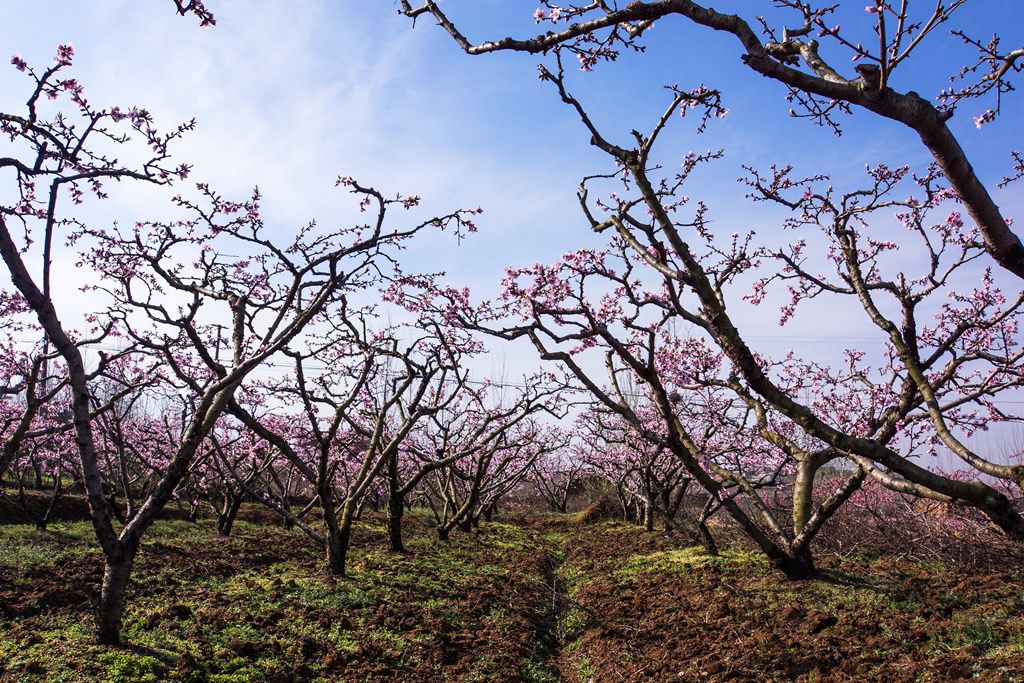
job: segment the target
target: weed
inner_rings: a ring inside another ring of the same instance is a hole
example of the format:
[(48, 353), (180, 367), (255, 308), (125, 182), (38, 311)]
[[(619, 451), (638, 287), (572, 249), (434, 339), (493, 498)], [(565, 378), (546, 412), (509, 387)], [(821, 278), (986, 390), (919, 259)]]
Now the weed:
[(534, 660), (528, 660), (523, 674), (525, 683), (558, 683), (559, 679), (557, 675), (548, 665), (543, 662)]
[(708, 555), (701, 546), (694, 546), (681, 549), (658, 552), (648, 555), (634, 555), (625, 560), (621, 569), (615, 572), (616, 577), (622, 579), (635, 579), (642, 573), (655, 571), (684, 573), (694, 568), (712, 565), (724, 568), (733, 568), (739, 566), (767, 566), (767, 561), (761, 553), (739, 549), (727, 549), (717, 556)]
[(583, 657), (576, 664), (577, 673), (578, 677), (582, 683), (591, 683), (596, 680), (597, 671), (589, 658)]
[(98, 661), (107, 667), (106, 678), (106, 683), (158, 683), (165, 680), (166, 666), (154, 657), (146, 655), (137, 655), (120, 651), (111, 651), (99, 654)]

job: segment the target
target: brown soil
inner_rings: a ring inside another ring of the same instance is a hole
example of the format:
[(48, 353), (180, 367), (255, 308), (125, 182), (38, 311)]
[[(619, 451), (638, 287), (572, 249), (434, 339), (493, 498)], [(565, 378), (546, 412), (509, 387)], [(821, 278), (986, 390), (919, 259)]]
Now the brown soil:
[(109, 649), (91, 645), (86, 631), (101, 573), (100, 557), (81, 536), (27, 532), (22, 541), (29, 550), (60, 554), (60, 560), (0, 564), (0, 681), (63, 680), (164, 680), (202, 682), (215, 676), (234, 681), (432, 681), (521, 683), (588, 683), (656, 681), (1024, 681), (1024, 602), (1020, 573), (1007, 568), (967, 570), (882, 557), (822, 558), (820, 580), (787, 582), (755, 553), (733, 548), (716, 560), (686, 547), (688, 540), (615, 522), (576, 523), (573, 517), (510, 516), (473, 534), (455, 534), (448, 545), (435, 540), (426, 517), (410, 514), (405, 529), (410, 552), (400, 555), (387, 552), (381, 518), (372, 516), (356, 529), (348, 579), (324, 577), (322, 552), (297, 531), (286, 531), (276, 524), (242, 524), (228, 540), (216, 537), (211, 524), (167, 523), (146, 542), (134, 576), (125, 630), (134, 647), (117, 652), (151, 660), (152, 678), (112, 673)]
[(565, 681), (889, 681), (1024, 681), (1023, 598), (1017, 573), (968, 574), (888, 560), (870, 561), (823, 559), (820, 580), (790, 583), (753, 557), (622, 572), (623, 558), (673, 548), (672, 538), (607, 525), (580, 529), (570, 538), (568, 564), (591, 578), (581, 586), (575, 602), (585, 624), (556, 662)]

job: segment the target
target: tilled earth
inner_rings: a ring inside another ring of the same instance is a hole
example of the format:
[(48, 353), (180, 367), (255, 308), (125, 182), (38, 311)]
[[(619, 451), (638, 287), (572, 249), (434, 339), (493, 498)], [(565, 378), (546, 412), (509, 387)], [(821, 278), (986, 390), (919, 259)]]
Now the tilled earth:
[(406, 526), (407, 554), (387, 551), (382, 519), (371, 515), (357, 526), (348, 578), (333, 580), (324, 575), (321, 551), (304, 536), (255, 517), (239, 523), (232, 538), (219, 538), (210, 522), (161, 521), (153, 528), (136, 568), (125, 625), (126, 649), (111, 649), (90, 644), (92, 605), (100, 577), (100, 563), (86, 522), (60, 523), (44, 534), (21, 525), (0, 525), (0, 681), (179, 681), (221, 683), (252, 681), (421, 681), (571, 683), (634, 681), (1024, 681), (1024, 595), (1019, 572), (1004, 568), (988, 571), (862, 555), (821, 559), (822, 577), (815, 581), (787, 582), (754, 551), (732, 548), (713, 558), (673, 537), (614, 522), (576, 524), (571, 517), (529, 516), (509, 518), (444, 542), (434, 539), (426, 516), (411, 513)]
[(676, 548), (666, 536), (639, 533), (625, 525), (603, 524), (576, 528), (568, 540), (565, 564), (571, 597), (563, 646), (556, 664), (564, 681), (596, 681), (1017, 681), (1024, 680), (1024, 600), (1019, 571), (965, 573), (949, 567), (929, 566), (884, 558), (821, 558), (822, 577), (815, 581), (787, 582), (756, 553), (729, 549), (715, 559), (694, 548)]

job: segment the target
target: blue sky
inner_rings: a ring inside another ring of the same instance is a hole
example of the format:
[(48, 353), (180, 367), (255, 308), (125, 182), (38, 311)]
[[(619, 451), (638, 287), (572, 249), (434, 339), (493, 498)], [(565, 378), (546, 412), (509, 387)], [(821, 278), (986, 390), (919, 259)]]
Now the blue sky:
[[(420, 241), (409, 255), (409, 269), (448, 270), (450, 280), (485, 295), (493, 293), (504, 266), (554, 260), (564, 251), (599, 243), (580, 218), (574, 192), (582, 175), (607, 169), (606, 157), (588, 146), (588, 136), (574, 116), (536, 76), (537, 56), (511, 53), (468, 58), (429, 20), (413, 28), (392, 0), (209, 0), (219, 25), (205, 30), (173, 13), (170, 0), (35, 0), (30, 3), (5, 2), (0, 44), (35, 64), (49, 63), (57, 43), (72, 42), (77, 52), (75, 73), (95, 103), (145, 105), (165, 127), (196, 116), (199, 129), (177, 147), (179, 160), (195, 164), (194, 177), (238, 197), (259, 184), (268, 221), (288, 231), (315, 217), (323, 222), (356, 220), (353, 203), (333, 186), (337, 175), (351, 175), (388, 192), (423, 195), (429, 209), (483, 205), (480, 234), (457, 246), (447, 235)], [(692, 149), (726, 148), (727, 157), (697, 179), (687, 193), (707, 199), (716, 222), (726, 234), (755, 226), (764, 235), (777, 231), (776, 214), (743, 200), (739, 164), (793, 163), (802, 172), (832, 174), (838, 186), (861, 179), (865, 163), (908, 163), (922, 168), (930, 158), (911, 131), (860, 111), (845, 120), (843, 137), (788, 116), (783, 87), (753, 74), (740, 63), (735, 39), (672, 19), (651, 31), (646, 55), (629, 54), (590, 73), (572, 73), (570, 84), (610, 136), (625, 141), (630, 128), (646, 129), (666, 104), (665, 85), (721, 87), (730, 115), (697, 137), (687, 121), (674, 124), (660, 148), (667, 164)], [(769, 354), (796, 345), (811, 355), (829, 356), (842, 335), (864, 336), (862, 315), (825, 307), (780, 331), (775, 310), (737, 308), (741, 321)], [(978, 131), (969, 118), (989, 105), (966, 105), (951, 123), (983, 179), (996, 180), (1009, 169), (1008, 149), (1024, 147), (1022, 101), (1015, 92), (1005, 99), (1002, 119)], [(535, 2), (515, 0), (449, 0), (443, 5), (473, 39), (533, 34)], [(971, 52), (941, 30), (918, 58), (928, 69), (910, 66), (895, 75), (891, 85), (933, 97)], [(1024, 5), (1018, 0), (978, 0), (963, 10), (963, 25), (979, 38), (1001, 30), (1007, 46), (1024, 44)], [(132, 220), (167, 214), (166, 197), (151, 189), (126, 186), (95, 212), (95, 220)], [(9, 67), (0, 69), (0, 96), (6, 111), (18, 106), (27, 96), (25, 77)], [(871, 17), (855, 2), (837, 21), (867, 37)], [(997, 193), (1006, 215), (1024, 215), (1024, 198), (1018, 186)], [(716, 2), (716, 9), (750, 13), (751, 0)], [(513, 368), (531, 364), (534, 358), (516, 351), (502, 354)], [(89, 279), (65, 262), (63, 271), (70, 286)], [(852, 76), (852, 66), (844, 55), (834, 65)], [(79, 297), (67, 300), (68, 307), (89, 305)]]

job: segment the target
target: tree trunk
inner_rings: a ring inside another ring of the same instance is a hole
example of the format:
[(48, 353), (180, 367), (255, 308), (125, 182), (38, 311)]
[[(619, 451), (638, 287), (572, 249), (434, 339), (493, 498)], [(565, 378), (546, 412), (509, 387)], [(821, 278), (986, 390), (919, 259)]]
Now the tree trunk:
[(347, 525), (340, 528), (336, 527), (333, 531), (328, 532), (326, 539), (328, 567), (330, 575), (342, 577), (346, 576), (346, 567), (347, 551), (350, 543), (351, 525)]
[(119, 549), (115, 553), (115, 557), (106, 561), (99, 605), (96, 616), (97, 622), (96, 639), (99, 644), (116, 646), (121, 644), (120, 635), (127, 589), (136, 549), (124, 550)]
[(708, 526), (707, 521), (715, 509), (715, 498), (709, 497), (704, 506), (697, 520), (697, 527), (701, 542), (708, 554), (712, 556), (719, 556), (719, 550), (716, 542)]
[(225, 537), (230, 536), (233, 525), (241, 504), (242, 500), (241, 496), (230, 496), (227, 500), (218, 518), (218, 534)]
[(445, 525), (438, 525), (437, 530), (438, 538), (443, 541), (448, 541), (449, 537), (450, 528)]
[(388, 516), (387, 525), (390, 547), (393, 552), (404, 552), (404, 545), (402, 537), (402, 519), (405, 509), (405, 496), (402, 492), (399, 480), (397, 453), (389, 458), (387, 465), (388, 495)]
[(347, 501), (344, 507), (340, 524), (334, 509), (333, 495), (328, 485), (319, 490), (318, 496), (322, 511), (325, 527), (325, 534), (326, 556), (329, 574), (336, 576), (345, 576), (345, 565), (351, 529), (355, 511), (355, 506), (351, 501)]
[(63, 493), (62, 480), (60, 476), (60, 471), (58, 470), (54, 485), (54, 491), (46, 509), (41, 518), (37, 521), (36, 525), (39, 531), (45, 532), (61, 498)]
[(404, 552), (404, 545), (402, 537), (402, 520), (405, 508), (404, 503), (404, 496), (398, 491), (392, 490), (388, 499), (388, 517), (387, 524), (389, 541), (391, 550), (395, 552)]
[(790, 580), (805, 580), (813, 578), (817, 575), (817, 570), (814, 564), (812, 555), (809, 550), (805, 550), (793, 556), (788, 556), (784, 555), (780, 557), (770, 558), (775, 566)]
[(719, 549), (716, 542), (707, 525), (706, 519), (702, 518), (697, 521), (697, 526), (701, 542), (708, 555), (715, 556), (719, 556)]
[(800, 534), (806, 525), (812, 513), (813, 499), (813, 489), (816, 472), (818, 468), (816, 463), (806, 460), (800, 460), (797, 465), (797, 472), (793, 487), (792, 518), (794, 535)]

